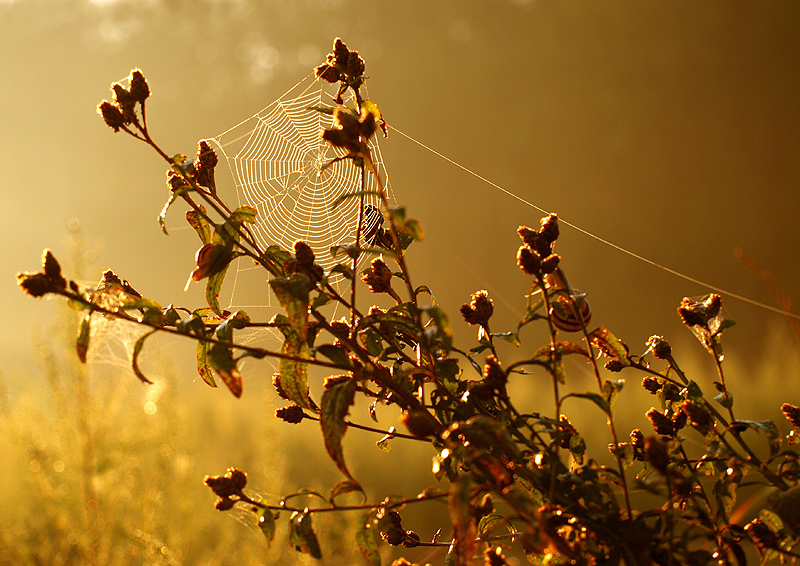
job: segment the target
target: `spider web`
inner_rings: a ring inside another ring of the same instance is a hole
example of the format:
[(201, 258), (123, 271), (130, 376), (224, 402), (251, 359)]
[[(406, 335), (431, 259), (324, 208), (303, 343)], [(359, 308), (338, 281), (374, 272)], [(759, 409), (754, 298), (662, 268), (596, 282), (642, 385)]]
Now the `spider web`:
[[(285, 250), (292, 251), (296, 240), (304, 240), (314, 251), (317, 261), (326, 272), (337, 263), (345, 261), (344, 255), (332, 256), (331, 247), (355, 242), (360, 213), (359, 197), (344, 199), (334, 208), (336, 202), (341, 196), (361, 191), (361, 170), (348, 159), (335, 160), (345, 154), (343, 150), (329, 147), (320, 137), (321, 129), (332, 127), (332, 115), (309, 108), (334, 108), (332, 95), (327, 84), (317, 80), (310, 75), (261, 111), (221, 134), (209, 140), (217, 146), (228, 162), (240, 205), (247, 204), (257, 209), (257, 222), (251, 229), (257, 242), (263, 249), (276, 244)], [(383, 180), (388, 197), (393, 200), (376, 135), (370, 142), (371, 156), (377, 172)], [(230, 306), (270, 306), (241, 304), (236, 288), (247, 271), (255, 269), (240, 259)], [(364, 190), (376, 192), (380, 190), (374, 175), (366, 172)], [(380, 208), (380, 200), (377, 195), (367, 194), (363, 203)], [(343, 275), (335, 274), (330, 281), (337, 286), (342, 286)], [(362, 227), (362, 235), (368, 227), (369, 219), (365, 217)]]

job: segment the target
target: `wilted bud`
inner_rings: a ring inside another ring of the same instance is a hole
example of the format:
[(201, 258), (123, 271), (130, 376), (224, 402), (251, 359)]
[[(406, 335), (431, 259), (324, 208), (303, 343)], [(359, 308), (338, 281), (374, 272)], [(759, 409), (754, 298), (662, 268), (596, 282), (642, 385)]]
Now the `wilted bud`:
[(147, 82), (141, 70), (137, 68), (132, 70), (129, 79), (130, 93), (133, 99), (142, 104), (150, 95), (150, 90)]
[(551, 254), (541, 261), (541, 273), (545, 274), (553, 273), (558, 266), (560, 262), (561, 258), (558, 254)]
[(558, 433), (558, 440), (560, 447), (567, 449), (570, 447), (572, 437), (579, 433), (577, 430), (571, 423), (566, 415), (562, 414), (559, 416)]
[(660, 391), (663, 385), (662, 385), (657, 378), (651, 376), (647, 376), (642, 379), (641, 385), (648, 391), (653, 394), (655, 394)]
[(116, 132), (127, 123), (128, 123), (119, 107), (104, 99), (97, 107), (97, 111), (102, 117), (106, 124)]
[(672, 415), (672, 419), (673, 427), (675, 431), (681, 430), (685, 425), (687, 421), (687, 414), (682, 411), (678, 411)]
[(631, 445), (633, 449), (634, 459), (641, 461), (645, 461), (645, 438), (641, 430), (637, 428), (631, 431), (630, 435)]
[(683, 323), (688, 326), (701, 326), (714, 332), (717, 329), (711, 329), (709, 323), (719, 315), (721, 308), (721, 296), (718, 294), (711, 294), (703, 301), (699, 301), (686, 297), (682, 301), (678, 311), (680, 317)]
[(42, 263), (43, 271), (46, 277), (53, 282), (56, 287), (62, 288), (66, 288), (66, 281), (61, 272), (61, 267), (49, 249), (44, 249), (42, 257)]
[(225, 511), (229, 510), (234, 507), (235, 501), (229, 497), (225, 497), (217, 500), (216, 505), (215, 503), (215, 508), (220, 511)]
[(246, 474), (242, 471), (236, 468), (227, 468), (226, 476), (230, 478), (235, 488), (240, 492), (246, 485), (247, 481)]
[(370, 269), (363, 272), (361, 277), (373, 293), (391, 292), (391, 284), (392, 272), (381, 258), (377, 258), (372, 261)]
[(127, 123), (128, 122), (134, 122), (136, 118), (134, 109), (137, 102), (129, 90), (126, 89), (121, 85), (117, 83), (112, 85), (112, 90), (114, 93), (114, 101), (121, 111)]
[(412, 435), (418, 438), (426, 438), (435, 435), (435, 430), (431, 421), (431, 416), (424, 411), (412, 411), (401, 415), (400, 420)]
[(674, 435), (674, 430), (672, 420), (668, 417), (654, 408), (647, 411), (646, 416), (653, 426), (656, 433), (661, 435), (670, 436)]
[(214, 169), (218, 163), (218, 157), (216, 153), (206, 140), (202, 140), (198, 142), (198, 149), (196, 159), (196, 168), (201, 169)]

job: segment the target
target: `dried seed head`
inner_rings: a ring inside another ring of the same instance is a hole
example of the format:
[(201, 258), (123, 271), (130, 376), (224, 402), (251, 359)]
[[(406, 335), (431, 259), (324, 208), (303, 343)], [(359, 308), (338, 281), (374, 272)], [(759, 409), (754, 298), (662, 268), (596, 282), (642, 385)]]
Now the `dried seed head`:
[(127, 124), (136, 120), (135, 111), (135, 106), (137, 101), (133, 96), (129, 90), (124, 88), (121, 84), (116, 83), (111, 86), (114, 93), (114, 102), (122, 112)]
[(558, 440), (560, 446), (566, 449), (570, 447), (572, 437), (578, 434), (577, 430), (571, 423), (566, 415), (561, 414), (559, 417), (558, 432), (559, 433)]
[(315, 259), (315, 255), (311, 247), (306, 242), (299, 240), (294, 243), (294, 252), (298, 263), (304, 267), (311, 267), (314, 263)]
[(681, 406), (681, 411), (685, 413), (688, 421), (690, 425), (701, 430), (713, 425), (713, 419), (709, 412), (702, 406), (690, 400), (686, 400)]
[(744, 530), (753, 541), (760, 555), (763, 556), (766, 551), (773, 549), (777, 549), (780, 545), (778, 537), (763, 520), (756, 518), (745, 526)]
[(630, 435), (631, 445), (633, 449), (634, 459), (641, 461), (644, 461), (645, 457), (645, 439), (644, 435), (641, 430), (637, 428), (631, 431)]
[(297, 424), (301, 422), (306, 415), (301, 407), (297, 405), (292, 405), (290, 406), (284, 407), (277, 409), (275, 413), (276, 417), (290, 424)]
[(487, 326), (489, 319), (493, 313), (493, 301), (489, 298), (487, 290), (482, 290), (473, 294), (469, 303), (461, 304), (460, 311), (466, 322), (471, 325), (476, 325)]
[(195, 163), (197, 169), (214, 169), (218, 163), (218, 157), (216, 153), (206, 140), (200, 140), (198, 143), (198, 149)]
[(141, 104), (150, 96), (150, 90), (147, 82), (141, 70), (137, 68), (132, 70), (129, 77), (130, 93), (134, 100), (135, 100)]
[(671, 355), (671, 346), (662, 336), (654, 335), (647, 340), (646, 345), (653, 353), (657, 359), (668, 359)]
[(781, 406), (781, 410), (786, 419), (797, 429), (800, 430), (800, 407), (786, 403)]
[(556, 214), (551, 214), (541, 219), (539, 233), (540, 237), (551, 245), (556, 241), (559, 235), (558, 219)]
[(215, 503), (215, 508), (220, 511), (225, 511), (229, 510), (234, 507), (235, 501), (229, 497), (225, 497), (217, 500), (216, 505)]
[(530, 248), (526, 246), (522, 246), (518, 249), (517, 258), (517, 263), (524, 273), (534, 276), (537, 276), (541, 274), (541, 260), (539, 255), (532, 252)]
[(381, 293), (391, 291), (391, 284), (392, 272), (381, 258), (377, 258), (372, 261), (370, 269), (363, 272), (361, 277), (373, 293)]
[(104, 99), (97, 107), (97, 111), (102, 117), (105, 123), (117, 133), (121, 127), (128, 123), (119, 107)]
[(346, 71), (352, 81), (362, 76), (365, 70), (365, 63), (362, 57), (355, 50), (349, 53), (347, 60)]
[(228, 468), (225, 476), (230, 478), (235, 488), (240, 491), (246, 486), (247, 480), (246, 474), (242, 471), (236, 468)]
[(660, 435), (671, 436), (674, 434), (674, 427), (671, 419), (654, 408), (647, 411), (646, 416), (653, 426), (656, 433)]
[(685, 427), (687, 420), (687, 414), (682, 411), (678, 411), (672, 415), (672, 421), (674, 430), (676, 431), (680, 430)]
[(541, 261), (541, 272), (544, 274), (548, 274), (553, 272), (558, 266), (560, 262), (561, 258), (558, 254), (551, 254)]
[(678, 312), (684, 324), (688, 326), (701, 326), (713, 332), (717, 329), (711, 329), (709, 323), (720, 314), (721, 306), (721, 296), (715, 293), (709, 295), (705, 300), (700, 301), (687, 297), (683, 298), (680, 306)]
[(605, 369), (612, 372), (619, 372), (627, 366), (617, 359), (612, 359), (604, 364)]
[(651, 376), (647, 376), (642, 379), (641, 385), (648, 391), (653, 394), (656, 394), (662, 387), (662, 385), (657, 378)]
[(347, 47), (340, 37), (336, 37), (333, 43), (332, 56), (333, 54), (334, 63), (342, 67), (342, 68), (346, 67), (350, 53)]
[(315, 76), (329, 83), (335, 83), (339, 81), (341, 76), (339, 71), (336, 68), (336, 67), (327, 63), (323, 63), (315, 68)]

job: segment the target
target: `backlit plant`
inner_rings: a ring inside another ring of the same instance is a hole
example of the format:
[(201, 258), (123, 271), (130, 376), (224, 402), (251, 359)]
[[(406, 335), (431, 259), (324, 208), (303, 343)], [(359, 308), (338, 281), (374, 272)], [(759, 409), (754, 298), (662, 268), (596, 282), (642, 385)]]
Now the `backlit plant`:
[[(285, 422), (319, 421), (327, 453), (344, 477), (327, 495), (308, 490), (271, 501), (249, 491), (245, 472), (234, 468), (203, 480), (217, 497), (216, 508), (224, 512), (237, 506), (255, 515), (269, 545), (280, 521), (287, 521), (290, 545), (317, 559), (323, 555), (312, 521), (319, 512), (359, 513), (355, 542), (368, 564), (381, 565), (380, 540), (393, 547), (443, 547), (444, 564), (502, 566), (512, 554), (522, 552), (532, 564), (745, 564), (754, 548), (762, 562), (800, 558), (793, 549), (800, 534), (800, 464), (795, 443), (800, 430), (800, 407), (784, 404), (781, 408), (793, 430), (784, 437), (773, 422), (735, 419), (734, 400), (723, 371), (722, 335), (732, 322), (723, 318), (719, 294), (700, 300), (683, 299), (677, 313), (714, 359), (717, 372), (713, 379), (691, 378), (681, 370), (666, 339), (653, 335), (639, 355), (603, 326), (594, 326), (587, 299), (570, 285), (555, 247), (559, 236), (558, 217), (549, 214), (536, 228), (520, 227), (517, 265), (530, 279), (524, 315), (515, 328), (501, 332), (492, 327), (493, 302), (486, 291), (477, 291), (459, 310), (465, 321), (477, 328), (477, 342), (467, 352), (455, 347), (451, 323), (427, 286), (418, 284), (404, 260), (410, 244), (425, 237), (420, 224), (378, 190), (383, 210), (364, 204), (366, 174), (381, 180), (373, 164), (369, 139), (387, 127), (377, 106), (363, 96), (365, 61), (337, 38), (332, 51), (316, 70), (318, 79), (339, 85), (335, 109), (309, 108), (309, 112), (330, 112), (333, 125), (319, 134), (361, 172), (362, 188), (342, 198), (360, 199), (362, 212), (354, 242), (331, 250), (341, 261), (325, 273), (308, 244), (299, 240), (292, 250), (259, 246), (250, 229), (258, 214), (250, 205), (231, 209), (218, 194), (214, 174), (218, 156), (203, 140), (194, 159), (166, 154), (149, 135), (145, 106), (151, 92), (141, 70), (132, 70), (128, 86), (113, 84), (114, 101), (103, 101), (97, 108), (107, 125), (146, 143), (168, 162), (169, 199), (159, 218), (163, 227), (168, 208), (179, 200), (187, 205), (186, 219), (202, 240), (191, 281), (207, 281), (203, 308), (166, 307), (139, 294), (126, 280), (106, 270), (98, 286), (88, 289), (65, 277), (51, 251), (44, 251), (41, 272), (18, 274), (20, 287), (31, 296), (60, 295), (84, 315), (78, 332), (77, 354), (85, 362), (94, 317), (115, 317), (149, 327), (134, 347), (132, 369), (143, 382), (151, 383), (137, 363), (145, 341), (156, 333), (173, 333), (197, 342), (197, 373), (212, 387), (219, 378), (237, 398), (244, 393), (240, 365), (245, 358), (277, 358), (274, 386), (287, 405), (275, 414)], [(343, 438), (349, 427), (375, 432), (378, 446), (403, 441), (428, 444), (434, 453), (431, 486), (420, 493), (369, 497), (344, 460)], [(284, 311), (268, 321), (252, 320), (245, 311), (224, 311), (217, 300), (232, 260), (246, 256), (267, 273), (269, 285)], [(638, 377), (658, 407), (643, 408), (653, 430), (619, 431), (613, 409), (626, 381), (619, 376)], [(547, 414), (521, 412), (507, 385), (531, 373), (548, 377), (552, 408)], [(589, 446), (562, 407), (569, 398), (591, 405), (613, 439), (609, 446)], [(404, 508), (446, 501), (450, 519), (432, 539), (424, 540), (402, 519)], [(367, 415), (349, 415), (357, 400), (368, 400), (373, 418), (375, 406), (397, 407), (405, 432), (377, 423), (365, 424)], [(237, 342), (239, 330), (265, 326), (279, 330), (284, 341), (278, 350)], [(566, 357), (582, 359), (596, 380), (592, 390), (580, 393), (568, 388)], [(550, 339), (534, 348), (523, 343), (524, 328), (543, 324)], [(316, 400), (309, 387), (311, 365), (329, 371)], [(393, 306), (361, 308), (356, 295), (367, 290)], [(501, 359), (498, 340), (518, 346), (517, 360)], [(766, 497), (743, 500), (739, 494), (756, 486)], [(344, 294), (331, 282), (342, 275), (350, 286)], [(333, 321), (334, 304), (349, 314)], [(359, 273), (364, 256), (372, 261)]]

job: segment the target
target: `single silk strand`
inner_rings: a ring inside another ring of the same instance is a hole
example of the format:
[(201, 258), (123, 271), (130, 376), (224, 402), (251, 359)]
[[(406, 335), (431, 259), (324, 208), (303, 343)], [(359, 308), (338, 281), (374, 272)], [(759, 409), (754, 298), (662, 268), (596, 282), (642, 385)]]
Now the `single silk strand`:
[[(658, 263), (611, 242), (559, 217), (559, 222), (597, 241), (634, 258), (685, 280), (721, 294), (791, 318), (800, 319), (799, 314), (766, 304), (726, 290), (706, 282), (697, 279)], [(390, 129), (456, 167), (484, 182), (511, 197), (544, 214), (549, 214), (550, 212), (525, 199), (457, 162), (398, 129), (390, 125)]]

